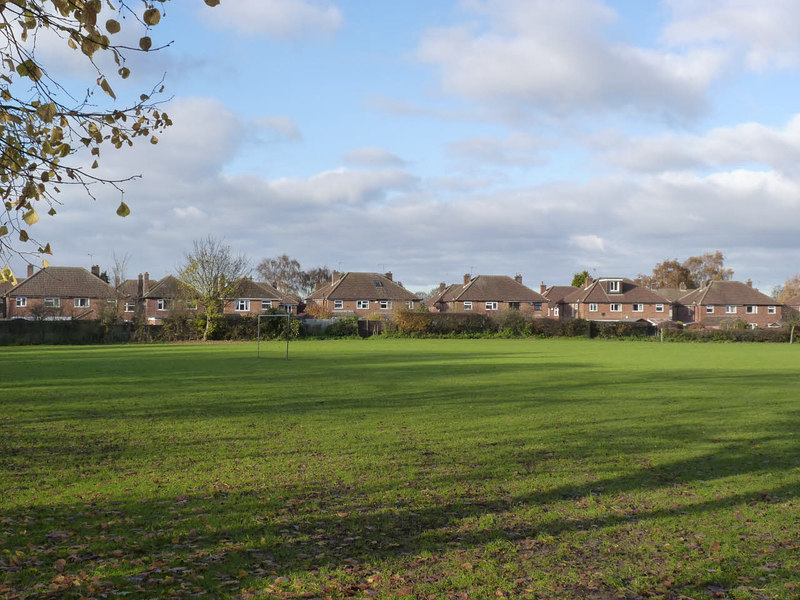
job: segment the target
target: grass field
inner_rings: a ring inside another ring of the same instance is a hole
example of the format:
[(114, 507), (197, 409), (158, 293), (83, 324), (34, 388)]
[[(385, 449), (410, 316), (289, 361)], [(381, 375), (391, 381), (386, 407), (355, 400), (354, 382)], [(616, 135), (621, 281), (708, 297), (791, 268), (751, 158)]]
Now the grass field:
[(790, 599), (800, 594), (800, 348), (785, 345), (675, 344), (589, 340), (371, 340), (294, 342), (288, 363), (281, 343), (262, 344), (262, 359), (255, 359), (255, 344), (92, 347), (0, 348), (0, 597), (5, 598), (560, 598), (677, 598)]

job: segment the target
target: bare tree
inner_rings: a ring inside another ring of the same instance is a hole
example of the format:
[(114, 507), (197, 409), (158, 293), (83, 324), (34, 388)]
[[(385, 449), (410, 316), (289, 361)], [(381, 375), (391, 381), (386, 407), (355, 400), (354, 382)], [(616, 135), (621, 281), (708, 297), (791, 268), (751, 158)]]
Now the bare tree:
[(114, 286), (117, 287), (122, 283), (127, 280), (127, 268), (131, 257), (129, 253), (119, 256), (115, 253), (113, 253), (112, 258), (113, 262), (112, 271)]
[(330, 281), (331, 273), (327, 266), (303, 270), (298, 260), (291, 258), (286, 254), (271, 258), (264, 258), (255, 269), (263, 280), (271, 283), (276, 282), (278, 290), (283, 293), (296, 295), (302, 298), (314, 291), (320, 283)]
[(249, 261), (242, 255), (234, 255), (231, 247), (210, 236), (201, 240), (194, 240), (192, 252), (186, 253), (184, 263), (179, 272), (177, 278), (184, 286), (188, 295), (202, 306), (206, 320), (203, 341), (207, 340), (213, 318), (222, 315), (225, 307), (238, 293), (240, 279), (248, 275), (250, 271)]

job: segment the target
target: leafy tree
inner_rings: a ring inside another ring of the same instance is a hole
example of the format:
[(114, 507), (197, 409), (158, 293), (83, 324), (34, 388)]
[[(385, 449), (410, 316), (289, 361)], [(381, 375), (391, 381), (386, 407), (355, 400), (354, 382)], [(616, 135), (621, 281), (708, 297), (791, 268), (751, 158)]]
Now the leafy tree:
[(636, 278), (636, 282), (648, 288), (678, 288), (682, 284), (689, 288), (694, 287), (690, 271), (686, 267), (676, 259), (669, 260), (667, 259), (655, 266), (651, 275), (640, 275)]
[(571, 285), (574, 287), (583, 287), (586, 283), (589, 277), (589, 274), (587, 270), (574, 274)]
[(785, 302), (789, 299), (800, 294), (800, 273), (788, 278), (777, 296), (777, 300), (780, 302)]
[[(35, 241), (28, 229), (38, 221), (41, 213), (55, 214), (61, 189), (78, 187), (95, 200), (97, 186), (104, 184), (121, 193), (123, 183), (137, 176), (111, 180), (95, 174), (102, 148), (132, 146), (137, 137), (158, 143), (157, 134), (173, 123), (153, 99), (163, 90), (162, 82), (128, 99), (118, 98), (114, 90), (117, 81), (127, 79), (131, 72), (125, 57), (131, 53), (156, 50), (149, 31), (161, 21), (165, 0), (119, 0), (114, 3), (97, 0), (1, 0), (0, 6), (0, 187), (3, 203), (0, 207), (0, 262), (6, 263), (9, 255), (15, 252), (44, 255), (53, 253), (49, 243)], [(38, 48), (39, 43), (50, 42), (62, 43), (63, 52), (82, 54), (92, 73), (89, 88), (79, 94), (62, 73), (50, 70)], [(133, 28), (138, 31), (138, 47), (128, 46), (124, 41)], [(124, 218), (131, 210), (121, 200), (116, 213)], [(210, 7), (219, 4), (219, 0), (204, 0)], [(13, 275), (5, 269), (0, 277), (10, 279)]]
[(231, 247), (210, 236), (204, 239), (194, 241), (192, 251), (186, 254), (184, 263), (177, 277), (191, 297), (203, 308), (205, 319), (205, 327), (202, 340), (207, 341), (213, 319), (222, 315), (225, 305), (238, 295), (239, 280), (250, 273), (249, 262), (243, 255), (233, 255)]
[(715, 252), (708, 252), (699, 256), (688, 257), (682, 264), (689, 272), (693, 287), (701, 287), (713, 281), (721, 281), (730, 280), (733, 274), (733, 270), (729, 268), (724, 268), (724, 256), (720, 250)]
[(293, 294), (303, 298), (316, 289), (318, 284), (330, 281), (331, 273), (328, 267), (319, 267), (307, 270), (303, 270), (299, 262), (285, 254), (272, 258), (265, 258), (256, 266), (256, 271), (263, 280), (270, 282), (276, 281), (278, 290), (284, 293)]

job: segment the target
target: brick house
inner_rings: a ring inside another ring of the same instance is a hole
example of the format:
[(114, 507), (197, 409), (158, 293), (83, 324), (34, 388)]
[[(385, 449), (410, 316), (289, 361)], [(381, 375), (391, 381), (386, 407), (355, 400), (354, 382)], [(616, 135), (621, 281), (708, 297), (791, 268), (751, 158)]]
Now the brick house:
[(551, 286), (548, 289), (542, 281), (540, 288), (540, 293), (548, 299), (548, 305), (547, 316), (552, 318), (559, 319), (563, 318), (562, 302), (565, 297), (581, 289), (575, 286)]
[(579, 318), (596, 321), (631, 321), (646, 320), (655, 324), (673, 319), (673, 305), (661, 296), (629, 279), (620, 277), (604, 277), (597, 280), (588, 279), (584, 287), (566, 295), (558, 303), (560, 318)]
[(297, 313), (299, 301), (291, 296), (278, 291), (275, 286), (265, 282), (255, 282), (248, 278), (241, 278), (238, 284), (237, 298), (232, 299), (226, 303), (223, 310), (224, 314), (235, 314), (245, 316), (251, 316), (260, 314), (273, 308), (286, 312)]
[(460, 312), (482, 314), (495, 314), (506, 309), (516, 309), (534, 316), (543, 316), (547, 314), (548, 302), (547, 298), (522, 284), (522, 278), (519, 274), (514, 278), (503, 275), (481, 275), (474, 277), (465, 273), (463, 283), (450, 285), (440, 284), (440, 292), (428, 301), (429, 308), (436, 312)]
[(110, 310), (117, 311), (117, 294), (115, 289), (99, 277), (100, 273), (99, 266), (92, 266), (91, 273), (82, 267), (46, 267), (34, 273), (32, 265), (29, 265), (27, 278), (17, 283), (17, 285), (6, 291), (6, 318), (13, 318), (57, 320), (99, 319), (104, 311)]
[(789, 309), (800, 312), (800, 293), (788, 299), (784, 302), (784, 306)]
[(365, 272), (349, 272), (342, 274), (334, 271), (331, 283), (321, 286), (305, 299), (307, 311), (316, 311), (338, 315), (354, 314), (360, 317), (365, 317), (378, 314), (387, 316), (402, 308), (413, 309), (421, 305), (421, 298), (406, 289), (400, 284), (393, 281), (392, 273), (381, 274)]
[(752, 327), (768, 327), (777, 326), (783, 317), (784, 306), (772, 298), (752, 287), (752, 283), (749, 279), (747, 283), (735, 281), (713, 281), (703, 287), (690, 291), (681, 297), (678, 302), (685, 308), (691, 317), (690, 321), (711, 328), (719, 328), (738, 320), (745, 321)]
[(168, 275), (156, 282), (151, 282), (146, 272), (143, 278), (140, 274), (142, 285), (141, 302), (144, 319), (150, 324), (160, 324), (163, 319), (174, 315), (179, 311), (184, 311), (190, 315), (200, 314), (197, 302), (191, 298), (191, 292), (186, 290), (182, 283), (174, 275)]

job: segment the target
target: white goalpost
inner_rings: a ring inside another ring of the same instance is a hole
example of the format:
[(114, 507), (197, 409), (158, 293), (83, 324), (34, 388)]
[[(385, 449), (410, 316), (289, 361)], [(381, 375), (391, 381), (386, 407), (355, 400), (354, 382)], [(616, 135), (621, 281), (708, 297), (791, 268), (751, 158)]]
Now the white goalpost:
[(286, 360), (289, 361), (289, 342), (291, 330), (290, 322), (292, 315), (289, 311), (285, 315), (281, 314), (262, 314), (258, 315), (257, 336), (257, 358), (260, 358), (261, 323), (262, 318), (276, 318), (283, 319), (285, 316), (286, 322), (285, 330), (286, 338)]

